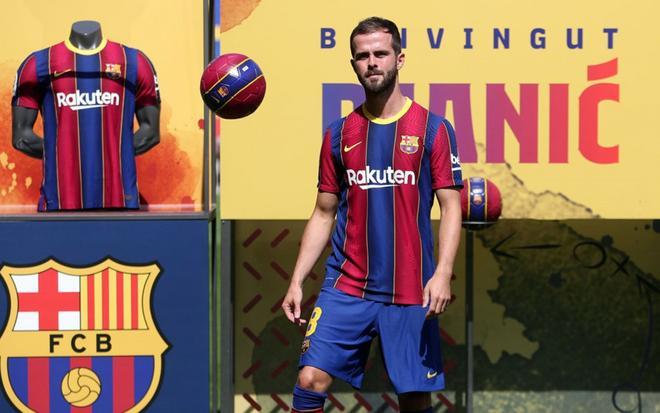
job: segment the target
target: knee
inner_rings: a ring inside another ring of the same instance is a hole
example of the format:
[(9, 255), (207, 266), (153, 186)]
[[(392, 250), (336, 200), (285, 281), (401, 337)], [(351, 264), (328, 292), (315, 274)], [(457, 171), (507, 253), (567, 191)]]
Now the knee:
[(305, 366), (299, 371), (298, 378), (298, 385), (304, 389), (322, 393), (326, 392), (332, 382), (332, 377), (327, 373), (319, 369), (309, 366)]

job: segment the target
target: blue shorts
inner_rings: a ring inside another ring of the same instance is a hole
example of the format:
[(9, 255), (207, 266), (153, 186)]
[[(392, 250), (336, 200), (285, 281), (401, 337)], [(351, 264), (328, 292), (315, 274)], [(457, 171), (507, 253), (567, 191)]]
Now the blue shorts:
[(430, 392), (444, 389), (444, 376), (442, 368), (439, 327), (436, 319), (425, 320), (427, 310), (419, 305), (398, 305), (367, 300), (352, 296), (333, 288), (328, 287), (322, 289), (311, 317), (308, 321), (307, 331), (303, 343), (299, 367), (312, 366), (321, 369), (334, 377), (339, 378), (359, 389), (361, 385), (371, 342), (374, 338), (379, 337), (386, 370), (397, 394), (412, 392)]

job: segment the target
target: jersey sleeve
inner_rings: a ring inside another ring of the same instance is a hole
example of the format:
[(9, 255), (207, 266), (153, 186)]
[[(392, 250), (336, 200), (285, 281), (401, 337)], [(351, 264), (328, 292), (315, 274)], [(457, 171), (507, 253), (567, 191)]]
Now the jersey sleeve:
[(442, 119), (438, 126), (438, 130), (435, 136), (431, 152), (431, 163), (432, 185), (434, 191), (438, 189), (451, 187), (458, 188), (462, 187), (462, 173), (454, 130), (450, 123), (446, 119)]
[(135, 101), (137, 108), (148, 106), (156, 106), (160, 105), (160, 98), (159, 87), (156, 72), (150, 60), (141, 52), (137, 52), (137, 87)]
[(328, 128), (324, 135), (320, 155), (318, 179), (318, 190), (322, 192), (339, 193), (340, 191), (340, 179), (341, 181), (340, 169), (332, 149), (332, 135), (331, 128)]
[(36, 61), (34, 54), (32, 54), (19, 66), (13, 86), (12, 105), (38, 110), (40, 108), (43, 96), (43, 88), (39, 82), (37, 74)]

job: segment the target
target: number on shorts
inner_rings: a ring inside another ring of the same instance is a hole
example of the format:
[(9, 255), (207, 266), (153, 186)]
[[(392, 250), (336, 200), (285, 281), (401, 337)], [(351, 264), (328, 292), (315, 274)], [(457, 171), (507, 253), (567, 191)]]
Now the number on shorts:
[(315, 331), (317, 326), (317, 323), (320, 318), (322, 314), (322, 309), (319, 307), (315, 307), (310, 318), (305, 336), (306, 337), (310, 336), (310, 335), (314, 334)]

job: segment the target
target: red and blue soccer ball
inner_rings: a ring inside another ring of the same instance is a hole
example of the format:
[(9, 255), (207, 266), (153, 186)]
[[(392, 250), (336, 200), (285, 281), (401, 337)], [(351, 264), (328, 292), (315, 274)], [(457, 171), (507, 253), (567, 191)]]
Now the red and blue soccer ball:
[(496, 185), (486, 178), (480, 177), (471, 177), (463, 181), (463, 188), (461, 191), (461, 199), (462, 215), (464, 224), (473, 224), (477, 225), (494, 223), (500, 217), (502, 206), (501, 194)]
[(242, 118), (252, 113), (258, 108), (264, 97), (266, 89), (266, 81), (260, 68), (254, 61), (245, 55), (234, 53), (228, 53), (220, 56), (211, 61), (203, 72), (200, 84), (200, 92), (206, 105), (219, 116), (226, 119)]

